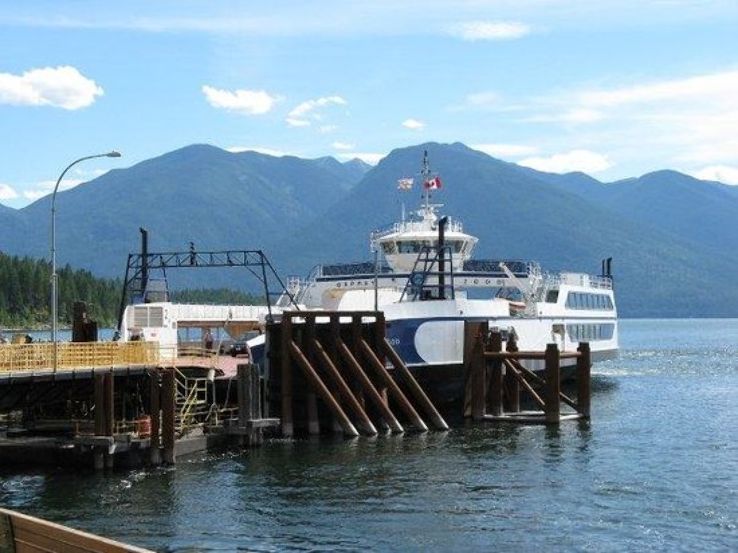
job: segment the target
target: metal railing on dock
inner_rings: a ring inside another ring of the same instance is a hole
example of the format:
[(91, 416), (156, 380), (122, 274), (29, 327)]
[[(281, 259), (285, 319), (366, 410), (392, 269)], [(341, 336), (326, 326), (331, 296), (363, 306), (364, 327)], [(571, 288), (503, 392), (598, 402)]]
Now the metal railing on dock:
[[(156, 364), (159, 358), (158, 344), (142, 341), (140, 342), (63, 342), (57, 344), (57, 368), (61, 370), (122, 366), (146, 366)], [(33, 343), (29, 344), (0, 344), (0, 372), (52, 370), (55, 344), (51, 343)]]

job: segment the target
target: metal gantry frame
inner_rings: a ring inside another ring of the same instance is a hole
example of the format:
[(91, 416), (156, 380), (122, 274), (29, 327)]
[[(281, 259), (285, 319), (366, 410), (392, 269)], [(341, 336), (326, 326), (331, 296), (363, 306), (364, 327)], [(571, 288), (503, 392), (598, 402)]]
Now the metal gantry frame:
[[(197, 251), (191, 243), (190, 251), (180, 252), (161, 252), (149, 253), (144, 245), (140, 254), (128, 254), (126, 271), (118, 314), (118, 327), (120, 328), (125, 308), (130, 298), (137, 293), (143, 296), (151, 270), (165, 270), (175, 268), (232, 267), (244, 267), (263, 285), (270, 321), (272, 317), (272, 306), (271, 297), (276, 294), (286, 294), (295, 309), (299, 309), (292, 294), (285, 285), (262, 250)], [(268, 275), (273, 276), (281, 289), (277, 291), (270, 291)]]

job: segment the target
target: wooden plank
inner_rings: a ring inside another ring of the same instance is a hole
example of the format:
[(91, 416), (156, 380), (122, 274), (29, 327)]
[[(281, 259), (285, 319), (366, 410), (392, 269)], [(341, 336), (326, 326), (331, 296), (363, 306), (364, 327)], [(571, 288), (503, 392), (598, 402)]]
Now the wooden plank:
[(0, 513), (0, 553), (13, 553), (15, 550), (15, 542), (13, 532), (13, 527), (10, 515), (5, 513)]
[(67, 527), (47, 521), (5, 509), (0, 509), (0, 512), (10, 517), (16, 538), (16, 551), (47, 551), (64, 553), (68, 552), (81, 553), (85, 552), (94, 553), (151, 553), (149, 550), (126, 544)]

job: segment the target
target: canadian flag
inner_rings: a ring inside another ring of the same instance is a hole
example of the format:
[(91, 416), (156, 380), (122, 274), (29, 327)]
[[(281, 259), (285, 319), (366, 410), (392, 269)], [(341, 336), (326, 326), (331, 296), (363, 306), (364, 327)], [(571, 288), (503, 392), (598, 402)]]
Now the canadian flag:
[(441, 179), (437, 176), (423, 182), (426, 189), (439, 189), (443, 186), (442, 185)]

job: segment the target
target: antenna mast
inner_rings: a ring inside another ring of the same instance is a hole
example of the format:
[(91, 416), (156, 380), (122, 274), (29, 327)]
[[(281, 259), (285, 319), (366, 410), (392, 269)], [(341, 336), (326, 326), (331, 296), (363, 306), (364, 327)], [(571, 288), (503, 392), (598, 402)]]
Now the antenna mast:
[(431, 172), (428, 159), (428, 154), (427, 150), (424, 150), (423, 165), (421, 171), (422, 180), (421, 179), (424, 190), (423, 194), (424, 206), (426, 213), (430, 208), (430, 189), (426, 183), (430, 180)]

